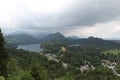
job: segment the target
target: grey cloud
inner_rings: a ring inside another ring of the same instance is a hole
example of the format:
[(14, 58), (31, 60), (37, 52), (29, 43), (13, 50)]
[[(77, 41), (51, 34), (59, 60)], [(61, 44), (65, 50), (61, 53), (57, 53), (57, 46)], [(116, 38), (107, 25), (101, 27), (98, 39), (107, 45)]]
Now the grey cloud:
[[(27, 17), (23, 18), (25, 17), (20, 18), (20, 21), (19, 19), (17, 25), (21, 26), (20, 27), (20, 28), (25, 29), (37, 30), (40, 29), (42, 31), (62, 31), (79, 27), (86, 26), (92, 26), (99, 23), (104, 23), (108, 22), (113, 21), (120, 17), (120, 8), (119, 10), (120, 4), (119, 6), (120, 0), (83, 0), (85, 1), (81, 0), (76, 0), (70, 7), (63, 12), (61, 13), (53, 14), (45, 13), (47, 14), (42, 14), (34, 13), (34, 12), (29, 14), (29, 11)], [(76, 26), (78, 27), (75, 27)]]
[(60, 20), (61, 21), (57, 23), (62, 26), (62, 25), (65, 26), (89, 26), (94, 25), (98, 23), (102, 23), (112, 21), (119, 17), (120, 17), (120, 8), (119, 10), (120, 4), (119, 6), (120, 0), (88, 0), (90, 1), (86, 0), (85, 1), (85, 3), (79, 3), (82, 1), (80, 0), (81, 1), (76, 1), (76, 3), (72, 6), (71, 7), (67, 12), (62, 15), (61, 14)]

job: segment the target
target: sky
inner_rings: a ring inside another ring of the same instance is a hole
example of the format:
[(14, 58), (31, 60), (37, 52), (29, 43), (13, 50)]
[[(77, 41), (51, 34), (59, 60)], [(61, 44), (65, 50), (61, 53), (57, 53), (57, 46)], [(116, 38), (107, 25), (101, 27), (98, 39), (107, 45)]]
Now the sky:
[(36, 34), (37, 33), (51, 33), (60, 32), (64, 34), (66, 36), (71, 36), (75, 35), (82, 38), (82, 37), (86, 37), (93, 36), (102, 38), (107, 39), (120, 39), (120, 0), (0, 0), (0, 28), (1, 28), (3, 33), (6, 35), (14, 33), (19, 33), (23, 32)]

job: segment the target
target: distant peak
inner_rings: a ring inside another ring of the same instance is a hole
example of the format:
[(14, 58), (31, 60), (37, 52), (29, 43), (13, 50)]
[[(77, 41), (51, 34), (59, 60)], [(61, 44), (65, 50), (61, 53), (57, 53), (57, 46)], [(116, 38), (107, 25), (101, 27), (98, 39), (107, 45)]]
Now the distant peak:
[(54, 33), (56, 34), (63, 35), (59, 32)]
[(59, 32), (54, 33), (50, 34), (50, 35), (55, 36), (61, 36), (65, 37)]
[(97, 39), (102, 40), (102, 38), (100, 38), (91, 36), (87, 38), (90, 39)]
[(93, 38), (95, 37), (92, 36), (88, 37), (88, 39), (95, 39)]

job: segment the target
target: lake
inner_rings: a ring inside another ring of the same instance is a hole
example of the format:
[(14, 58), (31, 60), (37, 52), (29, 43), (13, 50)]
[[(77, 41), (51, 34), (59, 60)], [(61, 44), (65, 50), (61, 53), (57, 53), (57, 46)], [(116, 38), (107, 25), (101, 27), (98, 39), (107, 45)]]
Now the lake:
[(23, 49), (34, 52), (39, 52), (43, 49), (40, 48), (40, 44), (27, 44), (25, 45), (18, 45), (18, 49)]

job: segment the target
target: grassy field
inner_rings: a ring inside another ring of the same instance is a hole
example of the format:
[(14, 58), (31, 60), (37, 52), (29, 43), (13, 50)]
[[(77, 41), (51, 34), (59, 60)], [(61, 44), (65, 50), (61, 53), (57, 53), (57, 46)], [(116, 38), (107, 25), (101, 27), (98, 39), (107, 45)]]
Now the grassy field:
[(108, 50), (101, 53), (105, 54), (110, 53), (110, 54), (114, 54), (115, 55), (120, 54), (120, 49), (110, 49), (112, 50)]

